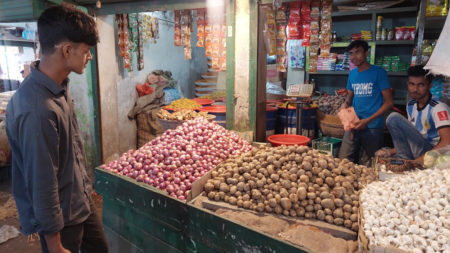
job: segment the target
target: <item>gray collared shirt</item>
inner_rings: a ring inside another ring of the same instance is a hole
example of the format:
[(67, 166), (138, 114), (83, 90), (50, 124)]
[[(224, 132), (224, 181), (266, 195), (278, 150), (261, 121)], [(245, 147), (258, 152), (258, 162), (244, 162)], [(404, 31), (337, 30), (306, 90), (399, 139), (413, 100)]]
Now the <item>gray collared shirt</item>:
[(12, 152), (12, 189), (18, 210), (21, 224), (21, 231), (25, 234), (37, 233), (44, 234), (52, 234), (60, 231), (63, 227), (78, 224), (86, 220), (91, 212), (90, 205), (90, 198), (91, 188), (86, 171), (85, 153), (79, 131), (73, 102), (67, 88), (67, 79), (61, 86), (34, 67), (32, 67), (31, 72), (11, 99), (7, 107), (6, 118), (6, 129)]

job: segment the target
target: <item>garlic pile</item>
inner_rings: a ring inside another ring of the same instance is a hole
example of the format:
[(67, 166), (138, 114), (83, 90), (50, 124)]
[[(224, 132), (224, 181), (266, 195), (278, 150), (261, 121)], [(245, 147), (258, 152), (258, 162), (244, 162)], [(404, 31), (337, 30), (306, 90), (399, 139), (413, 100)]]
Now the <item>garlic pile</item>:
[(409, 173), (405, 175), (396, 177), (384, 182), (373, 182), (363, 189), (360, 199), (363, 212), (363, 228), (371, 246), (385, 246), (392, 245), (411, 252), (441, 252), (450, 253), (450, 194), (449, 190), (450, 182), (450, 169), (429, 169)]

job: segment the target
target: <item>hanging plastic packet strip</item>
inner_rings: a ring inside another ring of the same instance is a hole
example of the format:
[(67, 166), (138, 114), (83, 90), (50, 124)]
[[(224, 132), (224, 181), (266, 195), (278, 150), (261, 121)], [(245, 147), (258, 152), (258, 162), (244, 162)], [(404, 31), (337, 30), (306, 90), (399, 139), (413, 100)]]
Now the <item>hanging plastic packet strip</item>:
[(302, 45), (302, 40), (289, 40), (287, 44), (288, 52), (288, 63), (290, 68), (300, 68), (300, 69), (304, 68), (305, 60), (305, 49)]
[(288, 40), (297, 40), (302, 38), (302, 33), (301, 29), (302, 29), (301, 25), (300, 8), (300, 2), (291, 2), (290, 5), (290, 13), (288, 21)]
[(198, 9), (197, 12), (197, 20), (196, 18), (197, 26), (197, 41), (196, 46), (199, 47), (204, 47), (205, 43), (204, 44), (205, 36), (205, 9)]
[(181, 26), (180, 21), (181, 15), (180, 11), (176, 10), (175, 12), (174, 10), (174, 24), (175, 22), (174, 29), (174, 45), (177, 46), (181, 46)]
[(306, 2), (302, 2), (301, 13), (302, 22), (303, 40), (302, 45), (305, 46), (310, 46), (310, 24), (311, 20), (310, 13), (311, 15), (310, 1), (304, 1)]

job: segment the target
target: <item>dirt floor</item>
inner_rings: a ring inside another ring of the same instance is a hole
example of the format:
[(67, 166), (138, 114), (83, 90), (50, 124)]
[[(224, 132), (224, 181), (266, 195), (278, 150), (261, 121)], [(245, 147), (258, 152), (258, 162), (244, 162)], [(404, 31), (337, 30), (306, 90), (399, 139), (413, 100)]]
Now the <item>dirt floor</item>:
[[(11, 188), (10, 181), (2, 181), (0, 184), (0, 228), (4, 225), (8, 225), (13, 226), (19, 230), (20, 228), (20, 224), (14, 200), (11, 193)], [(1, 244), (0, 245), (0, 252), (17, 253), (37, 253), (41, 252), (39, 238), (29, 238), (21, 234), (17, 237), (9, 240)]]
[[(3, 180), (4, 181), (0, 181), (0, 228), (4, 225), (8, 225), (13, 226), (19, 230), (20, 230), (20, 224), (14, 200), (11, 193), (11, 184), (9, 180)], [(0, 245), (0, 253), (40, 253), (41, 251), (40, 243), (39, 238), (36, 237), (32, 238), (21, 234), (17, 237), (9, 240), (1, 244)], [(101, 220), (102, 210), (102, 201), (100, 195), (94, 195), (93, 199), (99, 215)]]
[[(269, 235), (292, 243), (309, 252), (332, 253), (356, 253), (358, 246), (356, 241), (339, 238), (333, 236), (329, 233), (323, 231), (315, 226), (301, 224), (301, 223), (290, 220), (282, 219), (269, 214), (265, 215), (257, 214), (243, 209), (231, 210), (227, 208), (215, 210), (215, 213), (221, 216), (241, 224), (244, 224), (256, 230)], [(203, 203), (204, 197), (198, 197), (194, 202), (195, 205), (202, 207)]]

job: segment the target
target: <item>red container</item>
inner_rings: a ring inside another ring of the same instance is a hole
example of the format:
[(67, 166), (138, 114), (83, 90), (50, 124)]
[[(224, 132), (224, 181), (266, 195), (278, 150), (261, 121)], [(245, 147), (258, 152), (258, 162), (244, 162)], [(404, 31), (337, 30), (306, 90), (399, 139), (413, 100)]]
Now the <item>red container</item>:
[(195, 99), (191, 99), (196, 102), (200, 105), (204, 106), (205, 105), (210, 105), (214, 103), (214, 100), (210, 99), (194, 98)]
[(204, 107), (197, 109), (198, 111), (202, 111), (210, 113), (226, 113), (226, 106), (224, 105), (214, 105), (210, 106)]
[(306, 146), (310, 140), (309, 138), (301, 135), (283, 134), (276, 134), (278, 135), (273, 135), (268, 137), (268, 141), (272, 144), (273, 147), (284, 145), (290, 146), (291, 145), (301, 145)]
[(404, 36), (404, 28), (402, 27), (395, 27), (395, 40), (403, 40)]

